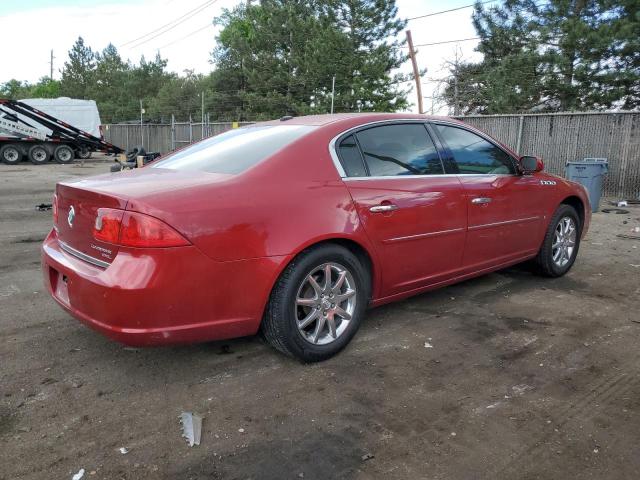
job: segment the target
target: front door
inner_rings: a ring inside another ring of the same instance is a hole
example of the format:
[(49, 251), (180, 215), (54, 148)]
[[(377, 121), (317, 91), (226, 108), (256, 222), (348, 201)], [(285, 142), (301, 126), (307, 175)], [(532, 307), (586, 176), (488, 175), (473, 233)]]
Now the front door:
[(349, 177), (344, 179), (356, 206), (358, 214), (381, 259), (381, 297), (408, 291), (452, 277), (461, 266), (466, 230), (466, 205), (462, 186), (456, 176), (446, 176), (439, 154), (424, 124), (417, 123), (391, 123), (361, 129), (338, 141), (337, 152)]
[(519, 175), (516, 169), (515, 159), (503, 149), (476, 133), (461, 127), (435, 123), (434, 127), (447, 149), (445, 161), (447, 168), (456, 173), (464, 188), (468, 214), (468, 226), (463, 263), (466, 270), (478, 270), (532, 254), (538, 249), (541, 230), (543, 224), (540, 203), (535, 192), (539, 183), (534, 177)]

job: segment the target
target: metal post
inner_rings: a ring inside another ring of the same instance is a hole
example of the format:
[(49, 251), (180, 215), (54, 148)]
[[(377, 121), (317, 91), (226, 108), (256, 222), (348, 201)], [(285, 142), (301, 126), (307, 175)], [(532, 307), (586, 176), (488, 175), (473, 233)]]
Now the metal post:
[(416, 91), (418, 98), (418, 105), (419, 113), (421, 114), (424, 112), (423, 107), (423, 100), (421, 86), (421, 81), (414, 48), (410, 29), (409, 31), (407, 29), (406, 34), (409, 50), (409, 55), (412, 62), (415, 84), (416, 82)]
[(201, 92), (201, 139), (205, 139), (205, 127), (204, 122), (205, 124), (204, 102), (204, 99), (205, 91)]
[(175, 118), (173, 113), (171, 116), (171, 151), (173, 151), (176, 149), (175, 142)]
[(331, 103), (331, 112), (329, 113), (333, 114), (334, 112), (334, 106), (335, 88), (335, 74), (332, 78), (332, 84)]
[(520, 155), (521, 154), (520, 152), (522, 141), (523, 130), (524, 116), (520, 116), (519, 118), (519, 122), (517, 138), (515, 151)]
[(51, 49), (50, 54), (50, 79), (53, 80), (53, 72), (54, 68), (53, 67), (54, 53), (53, 49)]
[(189, 119), (189, 142), (190, 144), (193, 143), (193, 127), (192, 118), (190, 114)]
[(142, 148), (144, 145), (143, 124), (143, 104), (141, 98), (140, 101), (140, 127), (141, 143)]

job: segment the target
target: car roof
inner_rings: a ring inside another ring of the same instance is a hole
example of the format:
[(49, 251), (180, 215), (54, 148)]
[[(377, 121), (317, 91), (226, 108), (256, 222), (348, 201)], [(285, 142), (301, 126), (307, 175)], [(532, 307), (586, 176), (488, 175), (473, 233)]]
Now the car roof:
[(447, 117), (423, 115), (410, 113), (339, 113), (337, 114), (328, 114), (293, 117), (285, 116), (278, 120), (273, 120), (259, 123), (262, 125), (294, 125), (325, 126), (331, 124), (339, 124), (344, 123), (350, 126), (378, 121), (391, 120), (436, 120), (459, 121)]

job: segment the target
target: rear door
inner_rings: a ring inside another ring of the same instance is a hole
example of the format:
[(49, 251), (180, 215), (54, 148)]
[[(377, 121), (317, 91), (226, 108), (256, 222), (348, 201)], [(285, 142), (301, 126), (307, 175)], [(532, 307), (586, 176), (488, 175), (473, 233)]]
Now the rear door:
[(336, 149), (347, 176), (344, 180), (351, 194), (364, 227), (375, 246), (382, 264), (382, 297), (411, 290), (452, 276), (461, 266), (466, 226), (466, 206), (461, 185), (457, 177), (444, 175), (444, 168), (436, 145), (422, 122), (388, 122), (361, 128), (337, 140)]
[(542, 218), (538, 187), (539, 183), (533, 176), (524, 176), (517, 173), (515, 160), (510, 154), (487, 138), (461, 126), (443, 123), (434, 123), (432, 127), (446, 147), (444, 162), (448, 172), (456, 174), (464, 187), (468, 214), (468, 227), (463, 264), (466, 269), (476, 270), (527, 255), (537, 250)]

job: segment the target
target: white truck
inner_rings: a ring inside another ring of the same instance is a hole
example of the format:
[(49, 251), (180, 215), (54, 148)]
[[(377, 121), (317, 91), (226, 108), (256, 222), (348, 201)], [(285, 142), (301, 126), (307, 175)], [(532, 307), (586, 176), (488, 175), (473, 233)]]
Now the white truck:
[(25, 156), (34, 164), (46, 163), (52, 158), (59, 163), (71, 163), (75, 157), (88, 158), (94, 150), (112, 153), (122, 153), (123, 150), (103, 140), (99, 114), (95, 101), (74, 99), (64, 97), (55, 99), (27, 99), (19, 101), (4, 99), (0, 99), (0, 160), (8, 164), (19, 163)]

